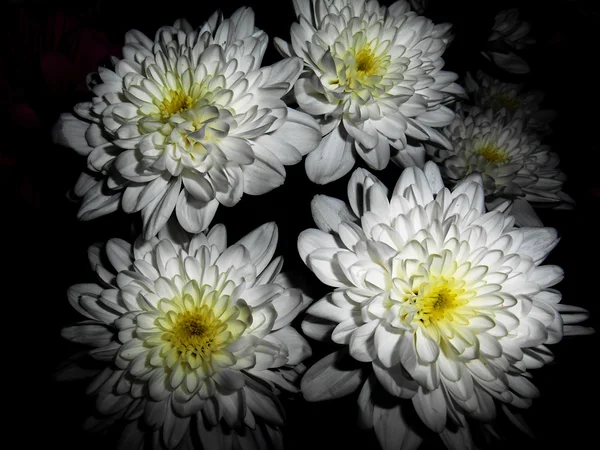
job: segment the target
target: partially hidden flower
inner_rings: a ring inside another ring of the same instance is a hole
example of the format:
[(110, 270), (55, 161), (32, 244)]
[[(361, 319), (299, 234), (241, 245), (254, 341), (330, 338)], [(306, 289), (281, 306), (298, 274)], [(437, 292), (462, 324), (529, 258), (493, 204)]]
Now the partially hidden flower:
[(0, 32), (0, 39), (3, 43), (3, 50), (0, 54), (0, 119), (7, 130), (11, 129), (15, 134), (28, 136), (26, 146), (5, 145), (0, 151), (0, 187), (7, 202), (15, 201), (17, 205), (38, 208), (42, 205), (42, 178), (31, 169), (32, 161), (39, 161), (47, 140), (48, 119), (54, 120), (57, 105), (78, 95), (85, 84), (85, 76), (92, 67), (96, 67), (110, 55), (119, 53), (120, 49), (111, 43), (105, 33), (95, 29), (75, 16), (59, 8), (44, 15), (33, 13), (34, 8), (29, 9), (19, 4), (4, 4), (3, 17), (10, 18)]
[(559, 169), (560, 160), (557, 153), (551, 151), (549, 145), (542, 143), (541, 136), (526, 127), (527, 121), (520, 115), (512, 116), (505, 107), (496, 112), (491, 108), (468, 107), (468, 112), (462, 111), (462, 105), (453, 122), (442, 131), (452, 144), (451, 150), (427, 144), (426, 148), (433, 161), (440, 165), (442, 174), (446, 182), (453, 185), (475, 172), (481, 174), (486, 201), (493, 206), (504, 199), (513, 199), (526, 215), (515, 215), (523, 225), (529, 220), (531, 224), (538, 220), (532, 206), (571, 208), (574, 202), (562, 189), (567, 176)]
[(123, 55), (113, 70), (101, 67), (91, 85), (93, 100), (75, 105), (74, 113), (64, 113), (54, 128), (54, 140), (87, 156), (87, 170), (83, 172), (74, 189), (76, 195), (83, 198), (78, 217), (85, 221), (121, 209), (127, 213), (141, 212), (145, 239), (154, 236), (173, 214), (186, 231), (197, 233), (208, 227), (219, 205), (234, 206), (244, 194), (261, 195), (283, 184), (286, 173), (284, 166), (298, 163), (304, 155), (316, 147), (321, 138), (319, 126), (311, 116), (287, 107), (281, 99), (292, 87), (303, 69), (300, 58), (286, 58), (270, 66), (260, 67), (268, 41), (267, 35), (254, 26), (254, 12), (249, 8), (240, 8), (225, 21), (219, 11), (215, 12), (204, 25), (194, 31), (185, 19), (159, 29), (153, 41), (137, 30), (126, 33)]
[[(359, 390), (358, 400), (361, 425), (373, 428), (384, 449), (415, 449), (427, 435), (406, 417), (417, 416), (430, 432), (437, 433), (449, 448), (473, 448), (469, 423), (486, 423), (494, 419), (499, 408), (520, 425), (519, 409), (528, 408), (539, 392), (531, 381), (531, 370), (542, 367), (554, 358), (547, 345), (559, 342), (563, 336), (588, 334), (591, 330), (578, 324), (589, 315), (583, 308), (561, 304), (561, 293), (553, 287), (564, 277), (561, 267), (541, 264), (559, 240), (555, 229), (539, 227), (514, 228), (514, 219), (501, 209), (486, 212), (482, 177), (475, 173), (459, 183), (452, 191), (445, 187), (437, 165), (430, 161), (423, 168), (404, 168), (390, 196), (385, 185), (365, 169), (354, 170), (348, 185), (349, 206), (341, 200), (320, 195), (312, 200), (313, 216), (319, 229), (304, 230), (297, 239), (300, 256), (320, 281), (334, 289), (310, 307), (301, 328), (309, 337), (341, 344), (360, 365), (357, 369), (337, 363), (343, 350), (332, 353), (308, 369), (301, 381), (302, 394), (310, 401), (331, 399)], [(378, 387), (394, 402), (382, 401), (372, 394)]]
[(408, 0), (412, 9), (412, 10), (421, 15), (423, 15), (428, 6), (429, 0)]
[[(556, 111), (541, 108), (544, 97), (544, 93), (540, 90), (528, 90), (523, 83), (509, 83), (493, 77), (482, 71), (477, 71), (474, 77), (470, 72), (466, 74), (464, 82), (465, 91), (469, 94), (470, 99), (473, 104), (481, 109), (491, 109), (495, 113), (504, 109), (508, 118), (519, 117), (525, 122), (526, 130), (535, 132), (541, 135), (545, 135), (551, 133), (550, 122), (556, 118)], [(468, 102), (461, 102), (461, 108), (468, 109)]]
[(531, 27), (529, 23), (520, 19), (520, 14), (518, 8), (511, 8), (509, 9), (500, 11), (495, 15), (492, 29), (488, 37), (487, 48), (481, 52), (484, 57), (491, 61), (499, 68), (509, 73), (521, 75), (530, 72), (529, 63), (514, 51), (522, 50), (536, 42), (529, 34)]
[(207, 449), (248, 448), (277, 448), (281, 446), (281, 428), (284, 424), (284, 412), (277, 395), (283, 392), (298, 392), (294, 382), (303, 367), (302, 362), (311, 352), (308, 342), (289, 324), (311, 301), (282, 272), (282, 257), (273, 258), (278, 236), (276, 224), (265, 223), (228, 247), (225, 226), (216, 225), (207, 232), (191, 236), (169, 224), (150, 240), (137, 239), (133, 245), (121, 239), (111, 239), (106, 244), (90, 246), (89, 258), (100, 282), (73, 285), (68, 291), (69, 302), (86, 320), (63, 328), (62, 336), (71, 341), (93, 347), (88, 354), (106, 365), (89, 385), (87, 392), (96, 397), (97, 417), (91, 417), (85, 425), (91, 429), (107, 428), (118, 419), (126, 424), (120, 443), (124, 449), (144, 448), (144, 441), (152, 448)]
[(293, 2), (298, 21), (291, 26), (291, 44), (276, 38), (275, 43), (281, 53), (288, 56), (297, 55), (303, 58), (306, 70), (295, 84), (294, 95), (300, 109), (313, 115), (321, 125), (323, 139), (317, 148), (307, 156), (305, 163), (307, 175), (314, 183), (325, 184), (343, 177), (354, 167), (357, 157), (362, 158), (368, 166), (376, 170), (384, 169), (391, 160), (402, 166), (423, 165), (426, 156), (421, 141), (431, 141), (449, 146), (447, 140), (434, 128), (449, 125), (455, 114), (446, 105), (465, 93), (454, 81), (458, 78), (455, 73), (442, 70), (444, 63), (442, 56), (451, 37), (449, 24), (436, 25), (429, 19), (410, 11), (410, 5), (404, 0), (397, 1), (389, 7), (381, 6), (374, 0), (300, 0)]
[(31, 9), (13, 4), (13, 10), (8, 6), (7, 17), (13, 18), (2, 31), (5, 52), (0, 57), (0, 109), (6, 108), (6, 112), (16, 125), (24, 129), (41, 128), (46, 125), (46, 117), (54, 114), (47, 103), (56, 104), (80, 94), (86, 90), (86, 75), (111, 56), (120, 54), (120, 48), (109, 40), (105, 33), (94, 28), (73, 14), (59, 8), (43, 16), (43, 20)]

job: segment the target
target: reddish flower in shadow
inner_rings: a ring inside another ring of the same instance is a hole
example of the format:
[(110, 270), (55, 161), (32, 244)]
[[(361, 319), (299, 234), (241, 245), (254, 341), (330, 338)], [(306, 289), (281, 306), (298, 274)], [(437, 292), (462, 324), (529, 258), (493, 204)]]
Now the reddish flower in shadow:
[(3, 146), (0, 150), (0, 185), (9, 203), (16, 202), (16, 206), (39, 207), (39, 192), (32, 180), (37, 178), (32, 172), (32, 160), (40, 157), (49, 144), (49, 130), (59, 113), (69, 105), (82, 100), (87, 94), (86, 78), (89, 73), (94, 72), (112, 56), (121, 56), (120, 45), (110, 42), (108, 35), (80, 18), (73, 12), (62, 10), (43, 11), (38, 8), (15, 7), (7, 8), (0, 37), (5, 44), (5, 50), (0, 56), (0, 120), (13, 132), (26, 137), (22, 146)]
[[(0, 82), (2, 91), (8, 90), (9, 107), (12, 115), (18, 124), (28, 128), (34, 125), (39, 126), (45, 122), (41, 116), (53, 116), (62, 109), (48, 104), (54, 102), (65, 103), (86, 93), (86, 78), (89, 73), (93, 72), (111, 56), (120, 56), (121, 52), (120, 45), (110, 42), (106, 33), (95, 29), (72, 13), (60, 10), (43, 13), (21, 7), (13, 13), (14, 20), (10, 21), (2, 39), (7, 43), (7, 55), (0, 60)], [(33, 118), (31, 109), (38, 116), (39, 124)]]

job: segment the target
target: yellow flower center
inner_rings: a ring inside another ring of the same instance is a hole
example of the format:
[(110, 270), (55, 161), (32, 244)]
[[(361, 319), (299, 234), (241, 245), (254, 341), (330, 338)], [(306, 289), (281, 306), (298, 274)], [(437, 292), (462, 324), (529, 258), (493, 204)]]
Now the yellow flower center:
[(506, 163), (509, 159), (507, 153), (499, 148), (491, 144), (488, 144), (476, 150), (475, 154), (476, 153), (483, 156), (487, 161), (489, 163)]
[(170, 90), (163, 100), (158, 106), (161, 112), (161, 118), (165, 120), (174, 115), (187, 110), (193, 106), (195, 102), (191, 96), (181, 90), (176, 91)]
[(373, 54), (370, 48), (367, 47), (362, 49), (357, 53), (356, 58), (356, 68), (359, 76), (369, 76), (377, 67), (377, 58)]
[(214, 338), (227, 326), (217, 319), (216, 319), (213, 312), (205, 304), (200, 307), (195, 307), (193, 310), (180, 313), (174, 318), (174, 325), (171, 332), (166, 337), (182, 354), (193, 353), (197, 355), (207, 355), (213, 350)]
[(466, 291), (462, 286), (465, 283), (459, 283), (453, 279), (448, 279), (440, 277), (422, 285), (417, 295), (409, 300), (418, 308), (414, 318), (420, 321), (426, 326), (444, 319), (448, 320), (452, 320), (452, 313), (460, 306), (466, 303), (467, 300), (461, 295)]
[(329, 81), (329, 84), (339, 84), (345, 92), (360, 92), (366, 89), (374, 96), (382, 89), (379, 84), (385, 75), (390, 63), (391, 59), (390, 55), (385, 52), (378, 53), (373, 50), (372, 46), (364, 41), (364, 37), (355, 39), (358, 40), (353, 47), (348, 49), (345, 54), (336, 57), (336, 65), (337, 77)]
[(156, 318), (156, 325), (159, 332), (145, 339), (145, 344), (151, 347), (160, 347), (159, 353), (167, 367), (171, 368), (182, 362), (187, 370), (195, 370), (202, 365), (208, 367), (215, 356), (222, 355), (228, 346), (240, 338), (244, 331), (252, 322), (251, 312), (247, 306), (232, 301), (229, 292), (234, 286), (233, 282), (218, 283), (222, 286), (215, 290), (208, 285), (200, 286), (195, 280), (188, 283), (184, 288), (184, 296), (167, 299), (162, 299), (159, 303), (159, 309), (164, 313)]

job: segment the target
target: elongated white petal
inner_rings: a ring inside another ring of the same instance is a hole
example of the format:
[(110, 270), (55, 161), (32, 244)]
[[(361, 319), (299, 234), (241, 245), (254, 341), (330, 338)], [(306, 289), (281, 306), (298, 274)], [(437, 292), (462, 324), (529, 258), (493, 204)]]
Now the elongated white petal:
[(275, 222), (269, 222), (259, 227), (240, 239), (237, 244), (246, 247), (248, 250), (251, 262), (256, 267), (257, 273), (262, 272), (273, 257), (276, 248), (278, 237), (278, 230)]
[(524, 234), (523, 242), (518, 251), (521, 254), (529, 256), (536, 264), (540, 264), (557, 244), (558, 244), (559, 240), (556, 230), (551, 228), (529, 227), (523, 227), (519, 230)]
[(316, 195), (311, 202), (311, 212), (316, 224), (322, 231), (326, 232), (333, 231), (337, 232), (341, 222), (346, 221), (354, 221), (356, 218), (343, 201), (330, 197), (322, 195)]
[(285, 343), (289, 351), (288, 360), (287, 364), (296, 365), (305, 359), (311, 356), (311, 349), (308, 343), (295, 329), (289, 326), (287, 326), (272, 333), (272, 336), (275, 337)]
[(345, 367), (342, 353), (338, 351), (328, 355), (313, 365), (303, 376), (301, 383), (301, 389), (305, 399), (309, 401), (319, 401), (328, 400), (341, 397), (349, 394), (355, 391), (364, 382), (364, 372), (361, 368)]
[(412, 401), (416, 411), (421, 419), (429, 428), (438, 433), (442, 432), (444, 430), (446, 423), (446, 403), (442, 389), (439, 388), (429, 392), (425, 392), (421, 389), (412, 399)]
[(311, 181), (320, 184), (326, 184), (336, 180), (344, 176), (352, 169), (355, 159), (352, 148), (353, 144), (350, 138), (342, 131), (339, 125), (333, 131), (323, 138), (318, 147), (308, 155), (305, 162), (307, 175)]
[(253, 148), (255, 156), (254, 162), (250, 165), (244, 167), (244, 192), (251, 195), (260, 195), (270, 191), (282, 185), (285, 180), (285, 169), (282, 163), (275, 154), (257, 143), (253, 143)]
[(68, 147), (73, 148), (78, 154), (87, 156), (94, 148), (86, 141), (85, 134), (89, 125), (84, 121), (69, 113), (62, 113), (58, 121), (54, 126), (52, 130), (52, 138), (55, 143)]
[(331, 336), (332, 332), (337, 325), (336, 323), (326, 320), (309, 316), (305, 319), (304, 319), (301, 325), (302, 332), (307, 336), (318, 341), (324, 341)]
[(82, 202), (77, 214), (78, 219), (83, 221), (92, 220), (98, 217), (108, 214), (117, 210), (119, 206), (119, 202), (121, 198), (121, 192), (108, 190), (100, 181), (91, 187), (85, 194)]
[(177, 200), (176, 211), (177, 218), (182, 227), (189, 232), (196, 233), (204, 230), (208, 227), (214, 216), (218, 207), (218, 201), (214, 199), (207, 203), (204, 203), (192, 198), (191, 195), (182, 190)]
[(287, 114), (286, 121), (270, 135), (282, 139), (293, 147), (303, 156), (311, 152), (317, 147), (321, 140), (321, 131), (319, 125), (310, 115), (291, 108), (287, 108)]
[(181, 179), (175, 179), (168, 184), (170, 184), (162, 197), (158, 197), (151, 201), (146, 207), (142, 209), (142, 219), (144, 223), (145, 235), (146, 239), (148, 239), (158, 233), (158, 232), (165, 224), (170, 217), (177, 203), (181, 187)]
[(298, 249), (301, 259), (308, 265), (308, 261), (307, 257), (314, 251), (320, 248), (337, 248), (338, 246), (337, 242), (333, 236), (320, 230), (308, 229), (310, 230), (303, 230), (298, 237)]
[(420, 445), (423, 439), (411, 427), (404, 417), (401, 405), (397, 404), (391, 407), (382, 407), (376, 404), (374, 407), (373, 416), (374, 427), (377, 438), (383, 449), (390, 450), (399, 448), (403, 449), (416, 450)]

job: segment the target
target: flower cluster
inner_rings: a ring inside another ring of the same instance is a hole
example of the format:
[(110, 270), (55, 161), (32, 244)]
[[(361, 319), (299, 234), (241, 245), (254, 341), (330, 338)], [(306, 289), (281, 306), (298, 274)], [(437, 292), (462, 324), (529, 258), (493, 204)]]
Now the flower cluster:
[[(86, 346), (81, 358), (93, 362), (93, 370), (75, 359), (58, 372), (61, 379), (91, 376), (86, 393), (95, 399), (95, 412), (84, 424), (89, 430), (107, 430), (119, 425), (120, 449), (284, 449), (287, 400), (315, 402), (356, 394), (360, 427), (372, 429), (382, 449), (415, 449), (433, 435), (450, 449), (477, 448), (477, 432), (496, 435), (499, 416), (527, 431), (521, 412), (540, 394), (533, 381), (534, 372), (554, 360), (550, 346), (569, 336), (593, 334), (585, 308), (563, 303), (559, 285), (565, 272), (559, 265), (543, 263), (559, 242), (559, 231), (545, 225), (535, 211), (542, 206), (556, 210), (573, 208), (558, 155), (549, 142), (551, 113), (540, 108), (543, 93), (469, 68), (460, 82), (458, 73), (445, 70), (443, 56), (455, 37), (450, 23), (437, 24), (425, 15), (430, 2), (398, 0), (388, 6), (376, 0), (294, 0), (289, 42), (276, 36), (273, 44), (281, 59), (263, 66), (269, 42), (267, 33), (255, 25), (255, 10), (242, 6), (227, 18), (218, 10), (196, 29), (184, 17), (159, 28), (152, 39), (134, 28), (125, 34), (121, 55), (86, 78), (91, 98), (62, 113), (53, 127), (53, 141), (85, 157), (85, 166), (72, 191), (81, 200), (77, 217), (84, 222), (119, 210), (136, 216), (133, 239), (114, 238), (88, 248), (88, 258), (98, 281), (74, 284), (67, 290), (69, 304), (84, 320), (62, 327), (64, 341)], [(257, 198), (283, 186), (291, 168), (304, 160), (301, 174), (311, 186), (344, 183), (348, 201), (319, 193), (308, 199), (315, 228), (307, 227), (280, 243), (280, 224), (269, 219), (229, 246), (226, 229), (246, 227), (245, 214), (238, 214), (243, 194)], [(535, 41), (528, 38), (529, 26), (514, 9), (498, 12), (484, 55), (512, 75), (529, 73), (529, 64), (514, 52)], [(284, 257), (274, 255), (289, 246), (305, 277), (284, 270)], [(223, 222), (221, 205), (231, 209), (235, 223)], [(312, 344), (328, 350), (312, 360)], [(392, 182), (375, 172), (393, 172)]]

